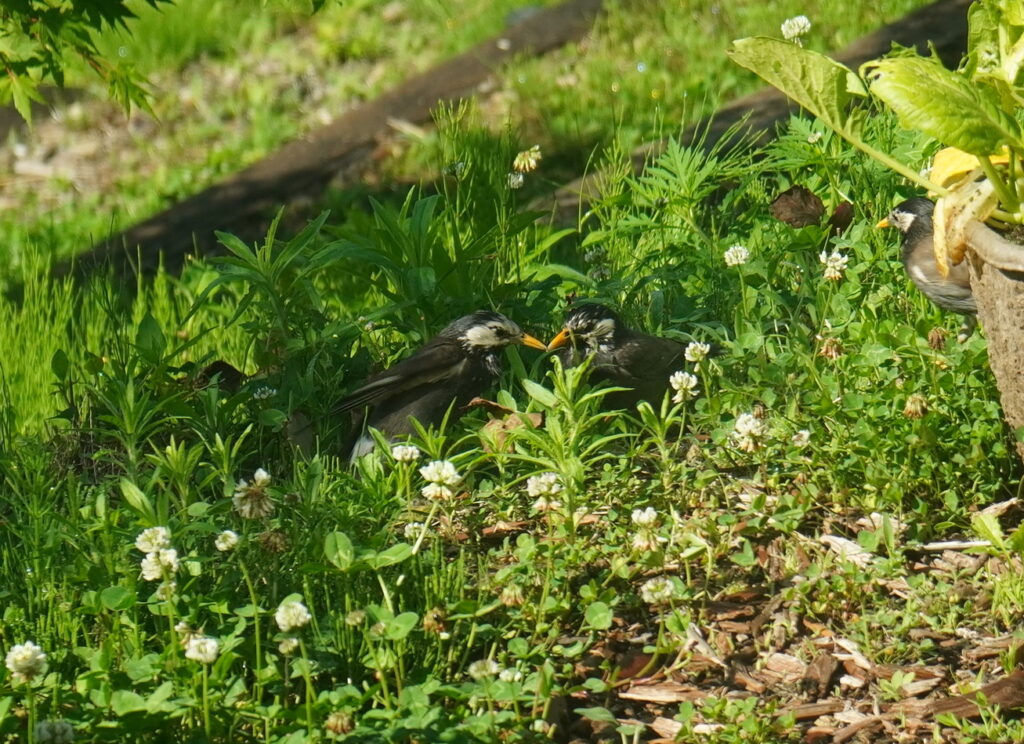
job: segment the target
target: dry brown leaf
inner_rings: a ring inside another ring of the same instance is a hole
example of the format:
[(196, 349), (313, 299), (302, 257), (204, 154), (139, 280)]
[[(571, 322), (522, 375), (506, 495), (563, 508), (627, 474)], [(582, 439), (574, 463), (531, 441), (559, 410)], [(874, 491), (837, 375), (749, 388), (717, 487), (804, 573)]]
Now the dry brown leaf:
[(807, 188), (801, 185), (794, 185), (778, 196), (770, 206), (770, 212), (774, 218), (796, 228), (819, 224), (825, 211), (822, 200)]

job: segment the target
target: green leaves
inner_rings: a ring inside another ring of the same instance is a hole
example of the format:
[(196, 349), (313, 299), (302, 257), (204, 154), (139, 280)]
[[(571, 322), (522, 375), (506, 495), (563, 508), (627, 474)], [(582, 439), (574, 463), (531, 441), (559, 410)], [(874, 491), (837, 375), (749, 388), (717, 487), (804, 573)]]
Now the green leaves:
[(864, 68), (870, 81), (871, 92), (884, 101), (898, 116), (903, 127), (922, 131), (940, 142), (979, 156), (996, 154), (1004, 144), (1024, 149), (1021, 127), (1011, 115), (1001, 109), (999, 99), (991, 87), (976, 84), (966, 77), (947, 70), (936, 57), (900, 56), (868, 63)]
[(848, 139), (860, 137), (864, 116), (862, 111), (850, 108), (854, 98), (867, 95), (863, 84), (849, 68), (823, 55), (781, 40), (764, 37), (754, 37), (736, 41), (727, 53), (737, 63), (756, 73)]

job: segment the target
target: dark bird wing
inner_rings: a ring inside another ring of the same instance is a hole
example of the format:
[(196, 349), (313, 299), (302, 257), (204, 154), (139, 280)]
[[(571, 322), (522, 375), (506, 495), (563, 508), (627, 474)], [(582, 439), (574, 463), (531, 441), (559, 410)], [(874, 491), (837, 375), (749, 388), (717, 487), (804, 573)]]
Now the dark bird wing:
[(371, 378), (363, 385), (350, 393), (338, 403), (333, 412), (338, 413), (368, 407), (417, 387), (453, 377), (461, 370), (466, 361), (461, 346), (457, 342), (444, 341), (426, 345), (411, 356)]

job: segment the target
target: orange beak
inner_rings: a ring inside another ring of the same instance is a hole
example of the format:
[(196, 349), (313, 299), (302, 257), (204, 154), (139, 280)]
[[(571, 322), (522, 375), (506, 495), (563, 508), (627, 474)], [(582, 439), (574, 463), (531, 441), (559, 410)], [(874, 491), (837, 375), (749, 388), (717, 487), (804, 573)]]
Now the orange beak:
[(546, 348), (548, 351), (567, 345), (570, 341), (571, 335), (568, 329), (563, 329), (553, 338)]
[(874, 226), (877, 228), (886, 228), (892, 226), (887, 216), (881, 220)]
[(528, 334), (523, 333), (521, 343), (526, 346), (540, 350), (546, 351), (548, 347), (543, 342)]

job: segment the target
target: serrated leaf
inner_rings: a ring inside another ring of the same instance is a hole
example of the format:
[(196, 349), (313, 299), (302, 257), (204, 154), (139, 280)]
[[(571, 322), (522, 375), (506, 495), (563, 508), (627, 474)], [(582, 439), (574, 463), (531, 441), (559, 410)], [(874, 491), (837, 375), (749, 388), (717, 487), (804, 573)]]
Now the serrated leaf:
[(1024, 147), (1020, 125), (1000, 107), (998, 96), (989, 86), (971, 81), (963, 75), (948, 71), (937, 58), (901, 56), (867, 63), (864, 68), (870, 83), (870, 90), (896, 113), (903, 127), (921, 131), (941, 142), (978, 156), (987, 156), (999, 152), (1003, 145), (1019, 148)]

